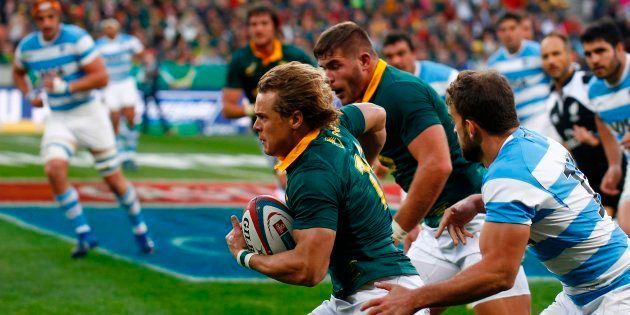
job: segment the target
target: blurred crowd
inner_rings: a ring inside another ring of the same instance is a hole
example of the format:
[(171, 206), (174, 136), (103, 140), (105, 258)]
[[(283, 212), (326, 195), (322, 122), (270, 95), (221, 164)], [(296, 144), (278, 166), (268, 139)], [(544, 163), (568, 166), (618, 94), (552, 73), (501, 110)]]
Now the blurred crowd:
[[(416, 42), (418, 58), (434, 60), (461, 69), (476, 68), (499, 46), (494, 30), (495, 19), (506, 10), (517, 10), (526, 14), (532, 38), (538, 39), (555, 29), (565, 33), (575, 42), (579, 52), (578, 36), (585, 24), (604, 15), (609, 15), (630, 24), (630, 0), (589, 0), (579, 1), (557, 0), (318, 0), (268, 0), (278, 11), (282, 21), (282, 36), (284, 41), (298, 45), (309, 53), (320, 33), (329, 26), (341, 21), (352, 20), (368, 30), (377, 49), (388, 30), (399, 29), (407, 31)], [(99, 23), (106, 18), (113, 17), (119, 20), (125, 31), (138, 37), (157, 60), (170, 60), (178, 63), (199, 64), (220, 64), (228, 62), (231, 52), (247, 43), (245, 16), (248, 2), (241, 0), (98, 0), (94, 1), (62, 0), (65, 21), (86, 28), (96, 37), (100, 36)], [(30, 0), (0, 0), (2, 11), (0, 15), (0, 63), (10, 63), (16, 43), (33, 29), (28, 9)]]

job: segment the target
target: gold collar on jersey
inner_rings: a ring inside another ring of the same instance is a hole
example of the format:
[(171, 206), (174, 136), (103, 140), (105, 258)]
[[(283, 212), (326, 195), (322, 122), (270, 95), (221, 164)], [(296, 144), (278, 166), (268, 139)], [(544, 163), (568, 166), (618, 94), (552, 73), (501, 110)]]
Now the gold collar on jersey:
[(379, 59), (377, 66), (369, 84), (362, 98), (356, 102), (369, 102), (372, 98), (381, 81), (384, 72), (386, 68), (387, 64), (383, 59)]
[(254, 45), (253, 41), (250, 41), (250, 47), (255, 57), (261, 59), (263, 65), (266, 66), (271, 63), (282, 59), (283, 57), (282, 45), (279, 39), (274, 39), (272, 52), (268, 55), (261, 51), (256, 49), (255, 45)]
[(291, 150), (287, 156), (283, 157), (278, 157), (279, 163), (274, 167), (276, 171), (284, 172), (307, 148), (312, 141), (318, 136), (321, 130), (317, 129), (310, 132), (303, 138), (299, 141), (297, 145)]

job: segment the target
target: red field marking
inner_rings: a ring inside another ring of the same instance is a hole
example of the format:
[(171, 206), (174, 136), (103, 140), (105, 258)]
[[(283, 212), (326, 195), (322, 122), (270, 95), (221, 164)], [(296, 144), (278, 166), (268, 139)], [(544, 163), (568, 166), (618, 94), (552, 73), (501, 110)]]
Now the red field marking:
[[(275, 184), (267, 183), (220, 182), (147, 182), (133, 182), (142, 203), (158, 203), (192, 205), (212, 205), (243, 206), (253, 197), (265, 194), (273, 194)], [(0, 202), (15, 203), (52, 202), (53, 198), (51, 191), (47, 183), (43, 182), (23, 182), (0, 182)], [(79, 182), (72, 184), (78, 189), (81, 202), (116, 202), (115, 197), (103, 183), (97, 182)], [(400, 202), (400, 188), (394, 184), (386, 184), (384, 188), (388, 202), (396, 208)]]

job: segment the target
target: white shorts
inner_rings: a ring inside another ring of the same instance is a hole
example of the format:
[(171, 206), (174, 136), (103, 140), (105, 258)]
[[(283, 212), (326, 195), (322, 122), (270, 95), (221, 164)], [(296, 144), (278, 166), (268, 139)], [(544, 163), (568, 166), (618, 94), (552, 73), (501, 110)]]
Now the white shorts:
[[(455, 246), (450, 236), (446, 231), (437, 239), (434, 238), (438, 228), (432, 228), (424, 224), (422, 226), (421, 232), (408, 251), (407, 255), (417, 270), (424, 283), (429, 284), (449, 279), (462, 270), (480, 261), (482, 257), (479, 247), (479, 238), (480, 230), (484, 220), (485, 215), (478, 215), (468, 224), (467, 229), (475, 236), (472, 238), (467, 238), (467, 244)], [(514, 286), (510, 289), (469, 304), (473, 307), (480, 303), (512, 296), (526, 295), (530, 294), (528, 283), (523, 269), (521, 265), (514, 284)]]
[(104, 103), (108, 107), (110, 111), (118, 111), (122, 108), (127, 107), (135, 107), (138, 100), (138, 91), (134, 79), (130, 77), (122, 81), (109, 83), (102, 91)]
[(602, 315), (622, 315), (630, 314), (630, 284), (607, 293), (582, 307), (576, 306), (565, 292), (561, 292), (556, 296), (555, 301), (544, 310), (540, 315), (581, 315), (585, 314)]
[[(333, 296), (328, 300), (325, 301), (311, 312), (310, 315), (325, 315), (342, 314), (346, 315), (365, 314), (368, 312), (361, 312), (360, 309), (361, 305), (372, 299), (382, 297), (387, 295), (388, 291), (374, 287), (372, 282), (369, 284), (364, 286), (344, 300), (338, 299)], [(417, 288), (423, 286), (423, 283), (419, 276), (415, 275), (407, 275), (405, 276), (392, 277), (379, 280), (381, 282), (394, 283), (409, 288)], [(428, 315), (427, 310), (420, 310), (414, 314), (421, 315)]]
[(111, 123), (105, 108), (97, 101), (92, 101), (74, 109), (66, 111), (51, 111), (45, 120), (45, 129), (42, 141), (42, 151), (45, 161), (51, 159), (46, 154), (48, 146), (56, 146), (61, 147), (68, 152), (68, 158), (75, 152), (78, 146), (85, 147), (89, 149), (98, 151), (115, 148), (115, 139)]

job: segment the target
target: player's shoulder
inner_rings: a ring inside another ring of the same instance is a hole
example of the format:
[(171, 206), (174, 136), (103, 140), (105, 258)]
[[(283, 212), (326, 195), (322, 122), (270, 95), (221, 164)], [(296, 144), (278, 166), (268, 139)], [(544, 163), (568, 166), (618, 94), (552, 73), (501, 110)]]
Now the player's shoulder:
[(540, 44), (537, 42), (528, 40), (524, 40), (523, 45), (522, 56), (536, 56), (540, 55)]
[(69, 24), (62, 24), (60, 28), (61, 36), (65, 37), (70, 40), (75, 39), (79, 39), (85, 35), (89, 35), (87, 31), (80, 27), (75, 25)]
[(491, 179), (502, 178), (507, 178), (527, 182), (535, 182), (531, 173), (535, 168), (547, 151), (548, 146), (547, 139), (542, 136), (521, 127), (519, 127), (505, 142), (499, 152), (495, 160), (489, 167), (484, 179), (485, 182)]
[(282, 46), (283, 54), (302, 55), (307, 55), (307, 53), (305, 51), (298, 47), (290, 44), (283, 43)]
[(423, 60), (419, 62), (422, 68), (421, 73), (429, 75), (433, 77), (438, 80), (445, 80), (449, 78), (452, 73), (457, 71), (457, 70), (447, 65), (440, 63), (432, 61), (427, 60)]
[(495, 51), (495, 52), (491, 54), (487, 61), (488, 65), (492, 65), (498, 62), (504, 61), (507, 60), (507, 55), (506, 51), (504, 47), (500, 47), (500, 48)]
[(18, 44), (16, 50), (23, 52), (26, 51), (41, 48), (41, 44), (39, 42), (39, 32), (32, 32), (23, 38)]
[(608, 87), (605, 83), (603, 79), (600, 79), (595, 76), (592, 76), (589, 81), (588, 84), (588, 97), (591, 98), (591, 99), (608, 93), (609, 89)]
[(421, 98), (426, 97), (431, 94), (431, 92), (435, 93), (431, 87), (424, 81), (410, 73), (398, 69), (388, 65), (381, 80), (377, 93), (387, 100), (411, 98)]
[(247, 45), (235, 50), (232, 54), (231, 63), (237, 63), (242, 62), (245, 60), (249, 61), (254, 56), (249, 45)]

